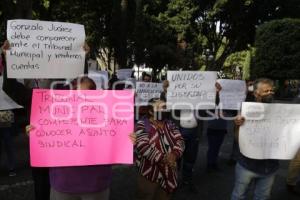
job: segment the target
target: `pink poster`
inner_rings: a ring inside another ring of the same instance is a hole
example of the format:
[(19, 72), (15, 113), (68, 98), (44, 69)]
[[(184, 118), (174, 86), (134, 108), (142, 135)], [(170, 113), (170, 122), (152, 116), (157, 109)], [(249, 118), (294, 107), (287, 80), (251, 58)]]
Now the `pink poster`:
[(40, 167), (71, 166), (97, 165), (100, 164), (133, 164), (133, 145), (129, 138), (129, 134), (133, 132), (134, 128), (134, 93), (130, 90), (122, 90), (118, 91), (110, 90), (52, 90), (38, 89), (33, 91), (31, 114), (31, 124), (34, 128), (30, 133), (30, 148), (31, 166)]

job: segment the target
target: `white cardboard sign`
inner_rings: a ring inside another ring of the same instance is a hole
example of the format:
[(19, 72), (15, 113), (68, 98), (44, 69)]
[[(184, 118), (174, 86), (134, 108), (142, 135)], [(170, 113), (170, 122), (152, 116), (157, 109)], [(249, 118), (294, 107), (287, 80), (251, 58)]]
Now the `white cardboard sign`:
[(7, 37), (11, 47), (9, 51), (7, 51), (7, 72), (8, 78), (29, 78), (27, 79), (44, 78), (52, 79), (59, 78), (75, 78), (84, 73), (85, 52), (83, 49), (85, 38), (85, 31), (83, 25), (68, 23), (44, 21), (28, 20), (8, 20), (7, 25)]
[(233, 110), (240, 110), (242, 102), (244, 102), (246, 98), (246, 85), (245, 81), (239, 80), (233, 80), (223, 79), (219, 79), (218, 81), (220, 84), (222, 88), (219, 94), (220, 98), (220, 104), (218, 105), (221, 105), (222, 109)]
[(300, 104), (270, 104), (256, 103), (242, 102), (242, 115), (246, 119), (244, 124), (240, 127), (239, 138), (239, 144), (241, 153), (247, 157), (254, 159), (292, 159), (300, 148)]
[(167, 91), (167, 105), (168, 109), (187, 109), (192, 110), (207, 109), (211, 109), (215, 108), (216, 89), (215, 85), (217, 77), (217, 72), (187, 71), (167, 71), (167, 79), (169, 82), (169, 87)]
[(138, 105), (148, 105), (148, 101), (153, 98), (159, 98), (162, 91), (163, 91), (162, 84), (162, 83), (143, 82), (137, 82), (136, 85), (136, 91), (135, 104)]

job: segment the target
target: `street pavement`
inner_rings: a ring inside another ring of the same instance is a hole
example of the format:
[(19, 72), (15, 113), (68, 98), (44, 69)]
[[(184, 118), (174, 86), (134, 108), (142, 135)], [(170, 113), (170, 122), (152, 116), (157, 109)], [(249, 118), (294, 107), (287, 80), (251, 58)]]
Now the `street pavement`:
[[(205, 135), (201, 136), (200, 142), (198, 158), (195, 169), (195, 174), (194, 178), (198, 191), (197, 193), (193, 193), (186, 187), (180, 187), (173, 196), (172, 200), (225, 200), (229, 199), (233, 188), (234, 180), (234, 165), (228, 165), (228, 159), (231, 151), (233, 138), (232, 134), (227, 134), (226, 138), (222, 147), (219, 160), (221, 171), (216, 173), (207, 173), (205, 169), (206, 163), (206, 159), (207, 141)], [(15, 146), (17, 150), (17, 156), (18, 160), (17, 165), (17, 176), (13, 177), (9, 177), (4, 165), (6, 158), (2, 152), (0, 167), (0, 200), (34, 200), (33, 190), (34, 191), (32, 178), (28, 160), (29, 156), (28, 147), (28, 138), (24, 135), (20, 134), (15, 137)], [(122, 165), (114, 167), (113, 184), (112, 182), (110, 200), (133, 200), (135, 195), (137, 173), (133, 166), (127, 166)], [(272, 200), (299, 200), (300, 197), (290, 193), (286, 190), (285, 181), (288, 163), (287, 161), (282, 161), (280, 169), (273, 188), (272, 195)]]

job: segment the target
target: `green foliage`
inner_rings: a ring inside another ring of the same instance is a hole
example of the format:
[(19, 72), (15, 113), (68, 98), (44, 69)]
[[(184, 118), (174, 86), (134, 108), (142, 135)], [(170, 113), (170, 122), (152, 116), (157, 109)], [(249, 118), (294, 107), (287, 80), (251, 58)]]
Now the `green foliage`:
[[(229, 61), (232, 65), (236, 63), (226, 60), (231, 53), (249, 51), (248, 45), (253, 46), (254, 42), (256, 27), (264, 22), (285, 17), (299, 18), (299, 0), (210, 0), (93, 0), (66, 0), (62, 1), (56, 0), (25, 0), (32, 4), (32, 19), (50, 20), (78, 23), (85, 25), (87, 39), (92, 51), (91, 56), (100, 58), (108, 68), (113, 69), (110, 65), (114, 61), (121, 67), (130, 67), (134, 65), (146, 65), (153, 68), (155, 72), (167, 66), (171, 69), (195, 69), (220, 70), (225, 62), (225, 67)], [(24, 0), (0, 0), (0, 41), (5, 40), (6, 20), (20, 16), (20, 5)], [(214, 57), (212, 63), (208, 64), (207, 60), (202, 57), (207, 48)], [(243, 63), (249, 63), (253, 54), (242, 54)], [(244, 70), (249, 71), (249, 67), (244, 67)], [(240, 57), (240, 53), (236, 53), (237, 57)], [(234, 60), (231, 55), (230, 60)]]
[(245, 80), (249, 80), (250, 76), (250, 67), (252, 56), (254, 49), (252, 48), (247, 48), (249, 49), (230, 54), (226, 59), (223, 66), (223, 70), (225, 75), (230, 78), (234, 78), (236, 74), (236, 67), (239, 67), (242, 71), (242, 76), (241, 78)]
[(167, 7), (166, 11), (159, 14), (157, 19), (163, 23), (164, 24), (165, 24), (176, 33), (177, 33), (178, 40), (185, 39), (186, 39), (188, 33), (187, 33), (191, 27), (193, 20), (193, 16), (194, 14), (198, 9), (197, 5), (193, 4), (193, 1), (189, 0), (172, 0), (174, 1), (170, 1)]
[(256, 49), (256, 53), (251, 68), (251, 77), (256, 78), (263, 76), (268, 77), (275, 79), (299, 79), (300, 75), (300, 19), (284, 19), (280, 20), (276, 20), (266, 23), (257, 28), (255, 45)]
[(135, 51), (134, 55), (139, 64), (144, 61), (149, 67), (152, 67), (154, 72), (159, 72), (163, 67), (168, 66), (168, 69), (186, 68), (192, 65), (194, 56), (192, 46), (189, 42), (194, 40), (197, 35), (192, 35), (192, 24), (195, 20), (195, 14), (197, 7), (192, 0), (158, 1), (146, 0), (138, 3), (142, 4), (136, 7), (141, 9), (141, 10), (137, 19), (138, 29), (137, 28), (135, 38), (133, 38), (133, 42)]

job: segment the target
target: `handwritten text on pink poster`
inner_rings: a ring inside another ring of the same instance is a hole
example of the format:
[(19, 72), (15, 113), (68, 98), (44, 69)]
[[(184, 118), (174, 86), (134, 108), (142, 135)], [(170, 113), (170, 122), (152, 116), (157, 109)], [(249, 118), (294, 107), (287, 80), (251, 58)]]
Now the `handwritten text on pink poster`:
[(133, 132), (134, 127), (134, 113), (133, 92), (129, 90), (114, 91), (104, 90), (52, 90), (38, 89), (33, 91), (31, 114), (31, 124), (34, 128), (30, 134), (30, 149), (31, 165), (38, 167), (75, 166), (106, 164), (132, 164), (133, 160), (133, 145), (129, 138), (129, 134)]

